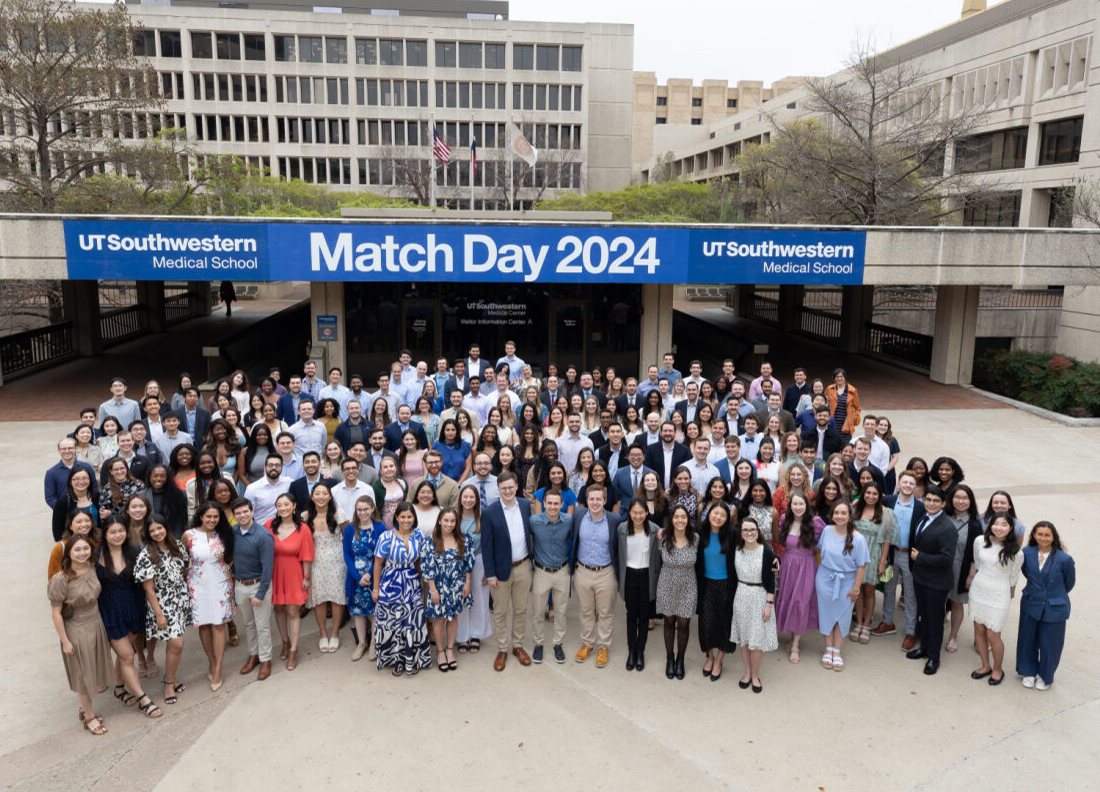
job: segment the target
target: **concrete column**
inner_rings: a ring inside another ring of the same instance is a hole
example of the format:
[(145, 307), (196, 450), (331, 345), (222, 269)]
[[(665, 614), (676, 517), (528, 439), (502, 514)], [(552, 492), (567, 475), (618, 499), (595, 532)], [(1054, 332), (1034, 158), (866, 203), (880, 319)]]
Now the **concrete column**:
[(100, 310), (98, 288), (98, 281), (92, 280), (64, 281), (62, 285), (64, 300), (65, 318), (73, 322), (73, 342), (78, 352), (83, 356), (91, 356), (101, 354), (103, 349), (100, 321)]
[(971, 381), (974, 358), (980, 286), (939, 285), (937, 289), (937, 297), (930, 376), (933, 381), (951, 385), (968, 385)]
[(751, 284), (739, 284), (734, 288), (736, 289), (735, 296), (736, 303), (735, 308), (735, 312), (738, 317), (751, 317), (753, 313), (753, 301), (755, 290), (755, 286)]
[(1050, 191), (1046, 189), (1029, 189), (1025, 188), (1022, 192), (1019, 227), (1032, 228), (1046, 228), (1049, 224), (1051, 201)]
[(212, 282), (207, 281), (190, 281), (187, 288), (196, 295), (196, 310), (198, 316), (208, 316), (212, 314), (211, 305)]
[(800, 325), (800, 310), (804, 301), (805, 287), (800, 285), (780, 285), (779, 290), (778, 316), (780, 329), (786, 333), (798, 331)]
[[(342, 282), (311, 282), (310, 287), (311, 311), (311, 326), (310, 335), (313, 353), (324, 349), (324, 366), (318, 365), (318, 376), (327, 380), (327, 369), (337, 366), (347, 374), (346, 355), (347, 334), (345, 318), (344, 286)], [(336, 316), (337, 342), (323, 342), (318, 335), (317, 316)], [(321, 367), (325, 369), (324, 375), (320, 371)]]
[(838, 347), (843, 351), (850, 353), (859, 352), (863, 345), (864, 333), (864, 325), (871, 320), (873, 312), (873, 286), (843, 286), (842, 293), (841, 332)]
[(642, 289), (642, 314), (638, 370), (640, 379), (644, 377), (647, 367), (654, 363), (660, 365), (664, 353), (672, 350), (673, 290), (672, 284), (643, 284)]
[(152, 333), (163, 332), (166, 326), (165, 305), (165, 290), (163, 281), (138, 281), (136, 285), (137, 301), (145, 306), (148, 319), (148, 330)]

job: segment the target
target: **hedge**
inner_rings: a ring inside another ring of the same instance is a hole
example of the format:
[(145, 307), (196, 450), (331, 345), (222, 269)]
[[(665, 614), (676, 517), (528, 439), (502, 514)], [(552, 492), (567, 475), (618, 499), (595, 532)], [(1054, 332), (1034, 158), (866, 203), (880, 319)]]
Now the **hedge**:
[(1081, 361), (1054, 353), (1037, 353), (1003, 350), (987, 350), (976, 359), (972, 383), (977, 387), (1056, 412), (1076, 417), (1100, 417), (1100, 365)]

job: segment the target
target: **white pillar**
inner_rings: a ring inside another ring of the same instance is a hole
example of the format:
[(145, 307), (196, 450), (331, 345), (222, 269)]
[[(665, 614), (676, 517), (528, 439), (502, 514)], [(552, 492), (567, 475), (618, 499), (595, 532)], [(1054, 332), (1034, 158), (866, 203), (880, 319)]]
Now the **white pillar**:
[(651, 364), (661, 365), (662, 355), (672, 349), (673, 290), (672, 284), (642, 284), (642, 308), (638, 376), (639, 380), (644, 379), (647, 367)]
[(970, 385), (973, 368), (980, 286), (939, 285), (937, 289), (937, 297), (930, 376), (933, 381), (950, 385)]

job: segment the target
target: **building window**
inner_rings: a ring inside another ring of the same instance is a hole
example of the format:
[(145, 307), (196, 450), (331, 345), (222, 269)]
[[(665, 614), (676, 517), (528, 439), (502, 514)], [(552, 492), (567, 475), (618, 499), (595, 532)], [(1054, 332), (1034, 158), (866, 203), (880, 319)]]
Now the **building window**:
[(459, 43), (458, 62), (460, 68), (471, 68), (478, 69), (482, 68), (482, 45), (478, 43)]
[(693, 125), (701, 125), (701, 119), (697, 118), (694, 118), (690, 120), (690, 124)]
[(163, 30), (159, 32), (160, 34), (160, 41), (161, 57), (168, 58), (178, 58), (182, 57), (182, 45), (180, 31), (171, 31)]
[(1055, 228), (1072, 228), (1075, 211), (1075, 187), (1069, 186), (1061, 188), (1050, 189), (1050, 202), (1048, 214), (1048, 227)]
[(555, 45), (538, 45), (536, 48), (536, 69), (546, 71), (557, 71), (559, 68), (559, 54), (560, 48)]
[(484, 68), (489, 69), (506, 69), (505, 52), (505, 45), (489, 43), (484, 45), (484, 52), (485, 56), (484, 63)]
[(534, 45), (529, 45), (513, 44), (513, 69), (520, 70), (532, 70), (534, 67)]
[(265, 36), (262, 34), (255, 35), (251, 34), (245, 34), (244, 39), (245, 59), (251, 61), (262, 61), (266, 60), (266, 45)]
[(191, 39), (192, 57), (199, 59), (213, 59), (213, 50), (211, 33), (207, 32), (191, 32)]
[(436, 67), (449, 68), (453, 68), (457, 66), (457, 59), (456, 46), (455, 42), (447, 42), (437, 41), (435, 45), (435, 63)]
[(964, 209), (963, 226), (1015, 227), (1019, 224), (1021, 200), (1021, 192), (1017, 191), (998, 195)]
[(1079, 161), (1083, 124), (1083, 117), (1077, 117), (1043, 124), (1041, 128), (1041, 141), (1038, 164), (1043, 165), (1074, 163)]
[(147, 30), (136, 30), (133, 35), (133, 54), (136, 56), (141, 56), (156, 57), (156, 35), (155, 31)]
[(1024, 168), (1028, 136), (1026, 126), (960, 140), (956, 145), (955, 156), (955, 170), (960, 173), (977, 172)]
[(355, 45), (356, 63), (360, 65), (377, 65), (377, 41), (374, 39), (357, 39)]
[(325, 57), (326, 63), (337, 64), (343, 64), (347, 63), (347, 40), (342, 37), (325, 37)]
[(737, 108), (737, 99), (727, 99), (727, 108), (733, 109)]
[(235, 33), (216, 33), (217, 54), (218, 60), (241, 60), (240, 39), (239, 34)]
[(406, 65), (412, 67), (425, 67), (428, 65), (427, 60), (427, 41), (406, 41)]
[(301, 62), (316, 63), (323, 63), (323, 58), (322, 41), (321, 37), (313, 37), (299, 36), (299, 58)]
[(403, 42), (400, 40), (389, 40), (383, 39), (379, 41), (380, 51), (380, 65), (399, 66), (403, 66)]
[(667, 124), (667, 118), (663, 117), (656, 117), (655, 122), (658, 125), (662, 125)]
[(274, 38), (274, 47), (275, 61), (280, 62), (292, 62), (296, 61), (296, 44), (294, 36), (275, 35)]
[(702, 107), (702, 99), (694, 96), (691, 100), (691, 107)]
[(580, 72), (582, 69), (582, 47), (578, 46), (561, 46), (561, 70), (569, 72)]
[(667, 106), (667, 97), (663, 96), (657, 96), (656, 99), (656, 106), (661, 107)]

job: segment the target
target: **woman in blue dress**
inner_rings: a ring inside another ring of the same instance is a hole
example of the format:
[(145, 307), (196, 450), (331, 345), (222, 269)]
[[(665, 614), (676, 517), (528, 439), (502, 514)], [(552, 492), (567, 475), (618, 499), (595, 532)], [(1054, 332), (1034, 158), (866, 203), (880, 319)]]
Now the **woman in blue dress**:
[(455, 643), (458, 614), (472, 607), (471, 586), (475, 555), (471, 550), (472, 541), (460, 531), (457, 510), (448, 507), (441, 510), (430, 538), (426, 543), (423, 559), (423, 575), (428, 585), (427, 616), (432, 619), (432, 629), (437, 649), (438, 669), (443, 672), (457, 669), (455, 654)]
[(458, 426), (454, 419), (449, 418), (441, 423), (439, 431), (439, 440), (431, 447), (443, 455), (443, 462), (442, 473), (461, 484), (468, 475), (471, 467), (471, 444), (461, 438)]
[(355, 513), (351, 522), (345, 526), (343, 536), (343, 552), (346, 569), (345, 591), (349, 612), (352, 617), (358, 643), (352, 655), (353, 662), (360, 660), (371, 644), (369, 618), (375, 614), (375, 605), (372, 595), (372, 577), (375, 552), (379, 538), (387, 529), (383, 523), (374, 519), (376, 510), (373, 498), (365, 495), (357, 499), (354, 509)]
[(417, 518), (413, 504), (403, 501), (396, 508), (394, 515), (394, 529), (381, 534), (375, 552), (372, 598), (376, 604), (375, 619), (376, 662), (378, 669), (391, 665), (393, 676), (413, 675), (432, 664), (421, 589), (421, 558), (426, 540), (417, 530)]
[(822, 533), (818, 543), (821, 561), (816, 573), (815, 588), (817, 597), (819, 630), (825, 638), (826, 649), (821, 662), (826, 669), (842, 671), (844, 666), (840, 650), (852, 620), (853, 610), (870, 556), (865, 538), (855, 530), (850, 503), (841, 499), (833, 507), (829, 525)]

